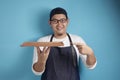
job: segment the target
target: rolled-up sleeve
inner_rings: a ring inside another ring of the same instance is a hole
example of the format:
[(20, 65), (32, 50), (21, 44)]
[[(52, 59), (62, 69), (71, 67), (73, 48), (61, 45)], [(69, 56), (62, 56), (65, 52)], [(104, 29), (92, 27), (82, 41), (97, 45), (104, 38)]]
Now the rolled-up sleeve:
[[(77, 61), (78, 59), (78, 64), (79, 62), (79, 57), (81, 59), (85, 66), (89, 69), (94, 69), (95, 68), (97, 64), (97, 59), (94, 65), (89, 65), (86, 63), (87, 59), (87, 55), (84, 55), (80, 53), (79, 52), (76, 46), (74, 46), (76, 50), (78, 58)], [(76, 42), (81, 43), (87, 45), (84, 40), (80, 37), (78, 36), (74, 36), (73, 41)]]
[(82, 60), (82, 61), (88, 69), (94, 69), (96, 67), (97, 63), (97, 61), (93, 64), (95, 65), (89, 65), (86, 63), (87, 59), (87, 55), (84, 55), (80, 54), (80, 56)]
[(36, 75), (42, 75), (44, 71), (40, 72), (38, 72), (33, 69), (33, 65), (38, 61), (37, 50), (38, 49), (34, 48), (33, 58), (32, 69), (33, 73)]

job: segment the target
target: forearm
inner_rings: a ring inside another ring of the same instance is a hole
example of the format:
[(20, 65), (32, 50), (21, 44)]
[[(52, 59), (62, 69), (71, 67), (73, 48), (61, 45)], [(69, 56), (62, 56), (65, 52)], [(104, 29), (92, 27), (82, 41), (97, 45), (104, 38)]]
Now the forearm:
[(86, 61), (87, 65), (92, 66), (96, 63), (96, 59), (93, 52), (88, 55), (87, 56), (87, 60)]
[(45, 63), (39, 62), (37, 62), (33, 64), (33, 69), (37, 72), (42, 72), (45, 68)]
[(43, 51), (41, 51), (39, 47), (35, 47), (37, 48), (37, 52), (36, 59), (38, 56), (38, 58), (37, 62), (33, 64), (33, 69), (37, 72), (43, 72), (45, 69), (46, 62), (50, 51), (50, 47), (46, 48), (45, 46), (43, 49)]

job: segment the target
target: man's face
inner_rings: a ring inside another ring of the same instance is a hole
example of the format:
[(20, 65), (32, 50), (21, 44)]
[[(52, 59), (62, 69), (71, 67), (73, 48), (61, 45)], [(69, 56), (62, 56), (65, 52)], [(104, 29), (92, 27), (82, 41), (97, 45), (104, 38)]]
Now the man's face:
[(51, 19), (51, 21), (49, 22), (54, 32), (54, 34), (58, 35), (62, 35), (66, 34), (66, 30), (68, 23), (68, 19), (65, 18), (67, 17), (63, 14), (55, 14)]

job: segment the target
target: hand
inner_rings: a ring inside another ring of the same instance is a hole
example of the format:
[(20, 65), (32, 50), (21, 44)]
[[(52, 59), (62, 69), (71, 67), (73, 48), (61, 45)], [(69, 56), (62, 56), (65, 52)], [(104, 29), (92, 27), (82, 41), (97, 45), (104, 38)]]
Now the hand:
[(87, 55), (87, 60), (86, 61), (87, 65), (91, 66), (91, 67), (95, 64), (96, 60), (96, 58), (95, 58), (93, 50), (88, 46), (84, 44), (78, 43), (74, 43), (74, 45), (76, 45), (80, 53), (84, 55)]
[(84, 44), (80, 43), (74, 43), (77, 47), (80, 53), (84, 55), (89, 55), (93, 54), (93, 50), (88, 46)]
[(45, 47), (44, 46), (43, 51), (41, 51), (39, 47), (35, 47), (37, 48), (38, 59), (38, 63), (46, 63), (50, 50), (50, 47), (47, 48)]

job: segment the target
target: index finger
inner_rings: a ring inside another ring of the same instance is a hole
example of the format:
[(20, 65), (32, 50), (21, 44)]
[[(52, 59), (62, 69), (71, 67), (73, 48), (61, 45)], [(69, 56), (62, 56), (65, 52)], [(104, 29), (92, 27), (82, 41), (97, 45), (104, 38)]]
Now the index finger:
[(42, 52), (39, 47), (35, 47), (37, 48), (37, 52), (40, 53)]
[(50, 51), (50, 47), (44, 47), (43, 50), (44, 53), (48, 53)]
[(84, 43), (76, 42), (74, 42), (73, 45), (79, 46), (86, 45)]
[(49, 46), (46, 50), (46, 53), (49, 53), (50, 49), (50, 48)]

